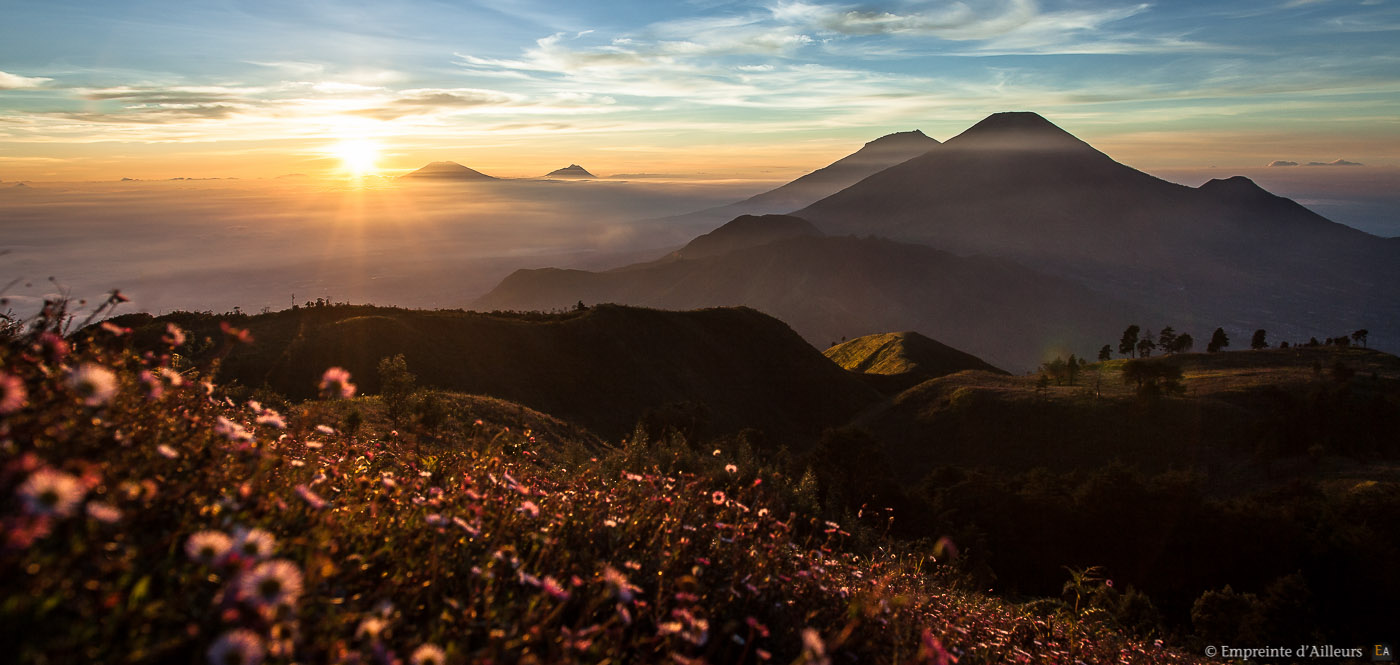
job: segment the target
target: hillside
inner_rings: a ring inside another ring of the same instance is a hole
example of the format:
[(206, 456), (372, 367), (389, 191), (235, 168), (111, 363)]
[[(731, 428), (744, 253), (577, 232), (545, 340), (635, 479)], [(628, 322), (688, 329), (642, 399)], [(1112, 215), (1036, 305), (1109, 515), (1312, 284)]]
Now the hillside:
[[(363, 391), (378, 393), (376, 370), (379, 359), (402, 353), (420, 385), (510, 400), (583, 425), (612, 440), (629, 435), (639, 419), (708, 434), (732, 433), (746, 427), (759, 428), (781, 441), (797, 443), (827, 426), (839, 424), (878, 398), (871, 389), (836, 367), (781, 322), (749, 309), (666, 312), (605, 305), (558, 316), (517, 317), (450, 311), (421, 311), (347, 306), (282, 311), (238, 320), (256, 339), (254, 346), (237, 350), (222, 363), (221, 378), (253, 387), (265, 385), (292, 398), (312, 397), (321, 369), (342, 366), (358, 377)], [(121, 321), (137, 328), (138, 337), (159, 337), (168, 321), (190, 328), (197, 337), (219, 336), (216, 317), (172, 315), (153, 319), (136, 316)]]
[(577, 179), (592, 179), (596, 177), (585, 169), (577, 164), (570, 164), (569, 166), (554, 170), (544, 176), (546, 178)]
[(689, 259), (699, 259), (724, 254), (732, 251), (765, 245), (776, 241), (799, 237), (823, 235), (810, 222), (794, 216), (769, 214), (760, 216), (748, 215), (739, 216), (715, 230), (697, 237), (673, 254), (674, 258)]
[(894, 330), (914, 330), (1002, 367), (1019, 369), (1037, 366), (1046, 350), (1085, 348), (1121, 330), (1120, 322), (1131, 317), (1136, 306), (1106, 298), (1075, 284), (1031, 271), (1008, 261), (981, 257), (961, 257), (925, 246), (868, 238), (807, 236), (786, 239), (693, 260), (655, 262), (604, 272), (550, 269), (515, 271), (472, 306), (478, 309), (547, 310), (584, 302), (613, 302), (678, 310), (744, 304), (783, 320), (814, 345), (824, 349), (841, 339)]
[[(1148, 359), (1146, 363), (1180, 368), (1185, 395), (1144, 401), (1122, 377), (1123, 359), (1094, 363), (1081, 372), (1076, 385), (1037, 386), (1037, 376), (1003, 376), (981, 371), (966, 371), (928, 380), (896, 396), (882, 407), (862, 414), (857, 421), (900, 458), (909, 483), (939, 464), (1029, 470), (1039, 466), (1062, 471), (1096, 468), (1114, 460), (1152, 474), (1171, 468), (1208, 470), (1216, 490), (1237, 491), (1267, 483), (1270, 477), (1291, 478), (1299, 471), (1299, 458), (1311, 453), (1355, 459), (1400, 457), (1392, 433), (1400, 424), (1400, 358), (1373, 350), (1358, 349), (1301, 348), (1173, 355)], [(1340, 362), (1353, 377), (1339, 381), (1335, 368)]]
[(1005, 373), (976, 357), (914, 332), (900, 332), (869, 335), (850, 340), (827, 349), (822, 353), (847, 370), (860, 375), (883, 392), (899, 392), (927, 380), (966, 370), (981, 370), (999, 373)]
[[(49, 343), (46, 362), (27, 353), (41, 342), (37, 334), (0, 346), (5, 394), (0, 420), (9, 438), (0, 488), (5, 547), (0, 552), (0, 637), (17, 663), (236, 662), (581, 663), (952, 662), (1012, 663), (1028, 658), (1059, 662), (1194, 663), (1200, 659), (1072, 613), (1035, 611), (959, 588), (955, 566), (877, 537), (858, 523), (823, 522), (803, 511), (802, 495), (779, 473), (732, 454), (642, 443), (592, 456), (549, 456), (530, 434), (454, 413), (439, 430), (389, 432), (372, 399), (312, 401), (280, 413), (253, 402), (239, 403), (192, 368), (179, 375), (169, 363), (181, 343), (130, 348), (131, 336), (107, 337), (69, 355)], [(349, 409), (369, 413), (365, 425), (351, 427), (340, 414)], [(1099, 582), (1091, 590), (1110, 601), (1116, 592)]]
[[(929, 152), (882, 171), (794, 213), (830, 234), (869, 234), (925, 244), (959, 254), (980, 254), (1009, 258), (1041, 272), (1067, 278), (1112, 297), (1139, 302), (1159, 316), (1202, 325), (1224, 325), (1232, 333), (1262, 327), (1291, 338), (1305, 338), (1335, 328), (1400, 329), (1400, 262), (1392, 243), (1330, 221), (1289, 200), (1270, 194), (1244, 178), (1231, 178), (1192, 188), (1163, 181), (1117, 162), (1034, 113), (999, 113), (991, 116)], [(1376, 338), (1372, 345), (1400, 351), (1400, 341)]]

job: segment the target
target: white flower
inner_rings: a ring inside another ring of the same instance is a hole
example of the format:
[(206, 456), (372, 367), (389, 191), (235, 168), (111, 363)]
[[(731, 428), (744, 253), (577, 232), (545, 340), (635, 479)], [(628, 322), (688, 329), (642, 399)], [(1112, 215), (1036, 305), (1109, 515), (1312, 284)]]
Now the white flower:
[(122, 514), (121, 510), (109, 503), (93, 501), (87, 504), (86, 509), (88, 516), (100, 522), (110, 524), (120, 521)]
[(112, 371), (102, 366), (92, 363), (86, 363), (72, 372), (69, 378), (69, 386), (83, 401), (87, 406), (100, 406), (110, 401), (117, 391), (117, 377)]

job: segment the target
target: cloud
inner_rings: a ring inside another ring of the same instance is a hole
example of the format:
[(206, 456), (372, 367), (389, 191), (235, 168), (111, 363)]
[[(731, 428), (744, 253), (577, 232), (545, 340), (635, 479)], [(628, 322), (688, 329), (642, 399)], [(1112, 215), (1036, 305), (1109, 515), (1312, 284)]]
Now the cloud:
[(522, 102), (521, 96), (491, 90), (459, 88), (461, 89), (415, 89), (400, 91), (395, 98), (387, 103), (372, 107), (350, 110), (351, 114), (383, 120), (392, 120), (411, 115), (426, 115), (441, 112), (481, 107), (502, 106)]
[(121, 86), (109, 88), (87, 90), (81, 94), (81, 98), (93, 101), (120, 101), (146, 105), (191, 105), (236, 102), (245, 98), (249, 90), (219, 87), (139, 87)]
[(1362, 166), (1361, 163), (1350, 161), (1343, 159), (1338, 159), (1331, 162), (1308, 162), (1305, 166)]
[(1299, 163), (1295, 161), (1283, 160), (1275, 160), (1266, 165), (1269, 167), (1294, 167), (1299, 165)]
[(0, 71), (0, 90), (5, 90), (35, 88), (40, 87), (53, 79), (40, 77), (27, 77)]

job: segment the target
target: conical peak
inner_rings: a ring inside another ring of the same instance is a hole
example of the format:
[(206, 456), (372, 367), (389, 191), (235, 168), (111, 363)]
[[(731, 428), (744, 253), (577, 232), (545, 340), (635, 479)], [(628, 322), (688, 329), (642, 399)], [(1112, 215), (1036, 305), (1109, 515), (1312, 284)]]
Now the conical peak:
[(1044, 149), (1089, 148), (1085, 143), (1034, 112), (1004, 112), (992, 114), (946, 143), (951, 146), (983, 148), (1010, 148), (1026, 150)]

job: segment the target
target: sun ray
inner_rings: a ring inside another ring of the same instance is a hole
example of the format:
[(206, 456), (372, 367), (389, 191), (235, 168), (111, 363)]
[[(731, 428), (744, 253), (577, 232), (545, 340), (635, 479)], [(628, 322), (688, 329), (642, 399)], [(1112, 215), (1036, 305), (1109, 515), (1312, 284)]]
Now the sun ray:
[(331, 147), (330, 152), (342, 161), (342, 170), (354, 177), (359, 178), (377, 173), (377, 161), (379, 156), (380, 146), (372, 140), (355, 138), (343, 140)]

